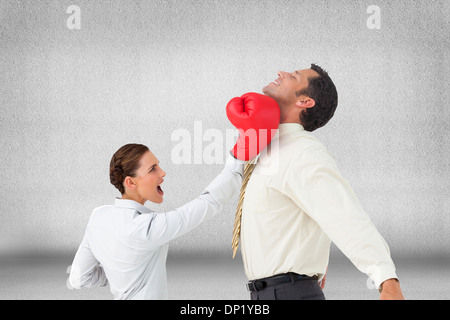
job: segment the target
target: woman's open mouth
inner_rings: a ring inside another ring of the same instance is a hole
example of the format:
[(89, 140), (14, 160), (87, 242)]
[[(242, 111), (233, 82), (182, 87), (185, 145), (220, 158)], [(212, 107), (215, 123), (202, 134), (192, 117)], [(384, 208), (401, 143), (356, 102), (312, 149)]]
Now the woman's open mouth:
[(160, 195), (164, 195), (164, 191), (162, 190), (161, 186), (157, 186), (157, 191)]

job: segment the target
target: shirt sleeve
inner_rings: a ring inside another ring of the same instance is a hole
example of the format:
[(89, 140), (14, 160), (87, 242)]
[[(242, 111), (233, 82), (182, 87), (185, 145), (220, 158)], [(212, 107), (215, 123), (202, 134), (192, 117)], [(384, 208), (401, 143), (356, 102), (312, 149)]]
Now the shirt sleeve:
[(386, 280), (392, 278), (397, 278), (394, 264), (390, 256), (390, 251), (386, 242), (362, 207), (349, 183), (343, 178), (332, 156), (324, 150), (311, 148), (299, 155), (286, 177), (286, 193), (298, 206), (318, 224), (327, 235), (360, 271), (368, 275), (377, 287)]
[[(240, 187), (243, 173), (243, 169), (245, 162), (235, 159), (230, 155), (227, 159), (224, 169), (218, 175), (204, 190), (199, 197), (174, 210), (168, 212), (152, 214), (151, 221), (144, 222), (144, 228), (140, 228), (140, 238), (146, 238), (151, 246), (160, 246), (190, 231), (199, 225), (208, 218), (213, 216), (218, 213), (231, 198)], [(142, 219), (148, 219), (145, 215), (141, 215)]]
[(102, 267), (99, 262), (94, 256), (89, 247), (87, 239), (85, 234), (73, 261), (69, 277), (69, 283), (72, 288), (79, 289), (83, 287), (106, 286), (108, 282), (106, 275)]

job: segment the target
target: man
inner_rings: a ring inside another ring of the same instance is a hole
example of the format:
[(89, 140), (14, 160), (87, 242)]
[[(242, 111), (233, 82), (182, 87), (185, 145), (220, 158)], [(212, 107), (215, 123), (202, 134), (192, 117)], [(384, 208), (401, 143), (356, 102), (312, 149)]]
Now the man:
[[(402, 294), (388, 246), (362, 207), (348, 182), (342, 177), (334, 160), (322, 143), (309, 133), (325, 125), (333, 117), (338, 101), (337, 91), (328, 74), (319, 66), (312, 64), (310, 69), (300, 70), (291, 73), (279, 71), (277, 79), (263, 88), (263, 93), (276, 101), (280, 109), (280, 125), (272, 143), (260, 154), (246, 187), (242, 208), (240, 239), (242, 257), (252, 299), (325, 299), (318, 281), (324, 280), (328, 263), (331, 240), (351, 260), (356, 267), (371, 278), (380, 291), (380, 299), (404, 299)], [(264, 164), (276, 159), (277, 170), (264, 170)]]

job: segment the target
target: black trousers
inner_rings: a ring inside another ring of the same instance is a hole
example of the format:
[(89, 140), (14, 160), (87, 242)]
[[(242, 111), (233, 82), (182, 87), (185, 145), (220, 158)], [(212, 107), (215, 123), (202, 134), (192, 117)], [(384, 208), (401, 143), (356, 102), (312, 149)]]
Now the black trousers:
[(316, 279), (306, 279), (304, 280), (298, 280), (294, 282), (290, 282), (279, 284), (272, 286), (268, 286), (263, 289), (257, 291), (251, 292), (251, 299), (254, 300), (325, 300), (325, 296)]

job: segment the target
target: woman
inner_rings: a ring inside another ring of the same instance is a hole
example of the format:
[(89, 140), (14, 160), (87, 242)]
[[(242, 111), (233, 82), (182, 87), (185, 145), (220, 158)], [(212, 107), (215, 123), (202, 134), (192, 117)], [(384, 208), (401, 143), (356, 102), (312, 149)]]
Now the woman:
[(220, 173), (197, 198), (177, 209), (166, 213), (156, 213), (144, 206), (146, 201), (162, 203), (164, 194), (161, 185), (166, 174), (159, 165), (159, 161), (146, 146), (139, 144), (127, 144), (119, 149), (113, 156), (110, 163), (110, 181), (122, 194), (122, 198), (116, 198), (114, 205), (103, 206), (95, 209), (91, 215), (82, 241), (73, 261), (69, 281), (74, 288), (109, 285), (115, 299), (167, 299), (166, 261), (169, 242), (200, 225), (204, 220), (216, 214), (240, 187), (244, 162), (229, 155), (225, 167)]

